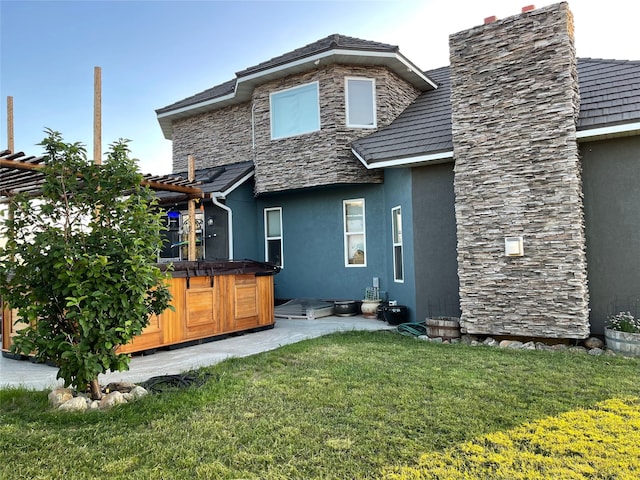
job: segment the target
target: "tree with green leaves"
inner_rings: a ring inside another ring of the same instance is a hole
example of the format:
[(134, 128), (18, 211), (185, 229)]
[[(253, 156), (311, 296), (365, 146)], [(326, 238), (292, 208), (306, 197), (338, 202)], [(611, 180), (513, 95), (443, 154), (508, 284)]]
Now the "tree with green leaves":
[(78, 143), (65, 143), (58, 132), (47, 130), (48, 135), (41, 144), (46, 151), (42, 192), (37, 199), (18, 194), (11, 203), (12, 215), (3, 222), (9, 234), (6, 246), (0, 250), (0, 292), (6, 301), (30, 327), (22, 330), (14, 337), (12, 349), (16, 353), (33, 355), (37, 361), (54, 362), (59, 368), (57, 376), (78, 389), (89, 388), (93, 399), (102, 397), (97, 375), (108, 371), (128, 370), (129, 356), (117, 353), (118, 346), (128, 343), (147, 326), (151, 314), (159, 314), (167, 308), (171, 299), (165, 276), (154, 263), (161, 244), (161, 217), (153, 192), (143, 185), (135, 161), (130, 159), (126, 139), (111, 144), (105, 163), (100, 166), (87, 161), (85, 147)]

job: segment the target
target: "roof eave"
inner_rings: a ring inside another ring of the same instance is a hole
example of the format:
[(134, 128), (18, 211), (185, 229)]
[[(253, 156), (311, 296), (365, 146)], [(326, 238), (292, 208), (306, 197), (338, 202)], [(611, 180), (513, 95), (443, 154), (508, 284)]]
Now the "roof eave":
[(640, 135), (640, 121), (628, 123), (578, 130), (576, 136), (578, 142), (584, 142), (602, 140), (610, 138), (615, 138), (629, 136)]
[(223, 191), (221, 192), (211, 192), (212, 196), (219, 193), (218, 197), (221, 195), (224, 199), (227, 196), (255, 175), (255, 168), (252, 168), (251, 170), (241, 177), (235, 182)]
[(403, 167), (413, 167), (430, 164), (444, 163), (453, 160), (453, 150), (449, 150), (438, 152), (411, 156), (390, 158), (389, 159), (373, 162), (369, 162), (362, 157), (356, 150), (352, 148), (352, 152), (361, 163), (368, 169)]
[(290, 75), (308, 72), (322, 65), (341, 63), (353, 65), (377, 65), (387, 67), (397, 75), (421, 91), (437, 89), (437, 84), (421, 72), (419, 68), (398, 52), (343, 49), (336, 48), (249, 74), (237, 78), (234, 92), (229, 94), (161, 113), (157, 117), (165, 138), (172, 139), (173, 129), (172, 121), (199, 113), (216, 110), (232, 104), (242, 103), (250, 100), (255, 87), (261, 84)]

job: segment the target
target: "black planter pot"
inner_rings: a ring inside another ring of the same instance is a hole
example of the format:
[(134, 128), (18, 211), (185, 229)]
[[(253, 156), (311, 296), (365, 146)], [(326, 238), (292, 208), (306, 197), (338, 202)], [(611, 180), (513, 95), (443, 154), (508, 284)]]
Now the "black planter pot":
[(357, 315), (359, 310), (358, 305), (356, 301), (334, 301), (334, 311), (335, 315), (340, 316), (353, 316)]
[(391, 325), (398, 325), (407, 322), (408, 314), (408, 309), (406, 306), (398, 305), (388, 305), (383, 307), (383, 316), (385, 321)]

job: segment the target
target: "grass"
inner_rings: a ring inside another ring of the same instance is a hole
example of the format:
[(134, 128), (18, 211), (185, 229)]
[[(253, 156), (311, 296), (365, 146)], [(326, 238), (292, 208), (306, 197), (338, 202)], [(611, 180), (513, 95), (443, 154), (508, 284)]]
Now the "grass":
[(326, 336), (243, 359), (233, 359), (203, 370), (212, 377), (203, 387), (164, 392), (106, 412), (73, 414), (50, 411), (45, 393), (13, 389), (0, 391), (0, 479), (99, 478), (155, 479), (206, 478), (328, 479), (377, 478), (386, 468), (417, 466), (422, 454), (440, 452), (473, 439), (580, 408), (589, 408), (610, 398), (640, 396), (640, 360), (606, 356), (596, 357), (574, 353), (513, 350), (428, 343), (386, 332), (353, 332)]

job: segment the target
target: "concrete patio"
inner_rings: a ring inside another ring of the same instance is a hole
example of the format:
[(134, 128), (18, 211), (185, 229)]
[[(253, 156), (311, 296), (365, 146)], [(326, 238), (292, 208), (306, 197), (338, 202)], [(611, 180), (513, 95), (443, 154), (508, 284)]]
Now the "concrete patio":
[[(349, 317), (331, 316), (313, 320), (277, 319), (275, 327), (272, 329), (230, 337), (203, 344), (171, 350), (160, 350), (151, 355), (135, 356), (131, 359), (129, 370), (124, 372), (112, 372), (98, 377), (101, 384), (119, 381), (134, 382), (141, 382), (155, 376), (174, 374), (205, 366), (213, 365), (231, 357), (243, 357), (270, 350), (289, 344), (339, 331), (369, 330), (370, 331), (395, 328), (382, 321), (367, 319), (359, 316)], [(24, 360), (16, 360), (0, 357), (0, 388), (13, 387), (22, 387), (36, 390), (47, 389), (64, 383), (56, 378), (57, 368)]]

